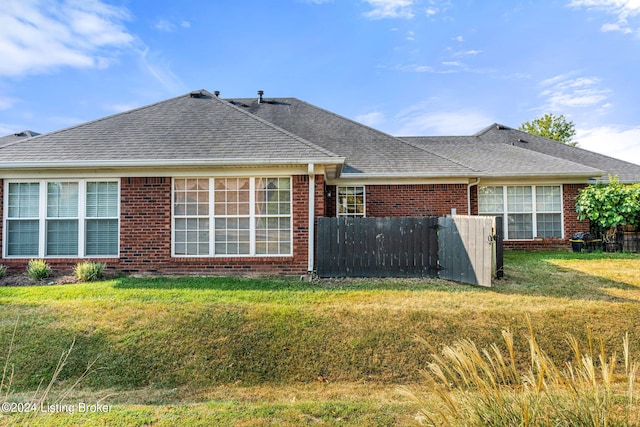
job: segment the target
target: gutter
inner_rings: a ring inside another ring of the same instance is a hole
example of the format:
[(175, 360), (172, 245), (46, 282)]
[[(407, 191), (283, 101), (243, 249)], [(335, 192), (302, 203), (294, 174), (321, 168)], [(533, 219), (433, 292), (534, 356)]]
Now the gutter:
[(0, 169), (68, 168), (97, 167), (134, 167), (199, 166), (235, 166), (276, 165), (291, 165), (314, 164), (329, 165), (344, 164), (345, 157), (327, 158), (323, 158), (293, 159), (289, 158), (275, 159), (248, 159), (244, 158), (236, 159), (169, 159), (147, 160), (94, 160), (84, 161), (80, 160), (68, 161), (28, 161), (22, 162), (18, 161), (0, 162)]
[(308, 163), (308, 170), (309, 182), (308, 191), (309, 191), (308, 216), (308, 275), (313, 272), (315, 265), (314, 253), (315, 243), (315, 168), (313, 163)]
[(477, 177), (475, 182), (468, 184), (467, 189), (467, 195), (468, 211), (468, 215), (471, 215), (471, 187), (479, 185), (480, 179), (481, 178)]

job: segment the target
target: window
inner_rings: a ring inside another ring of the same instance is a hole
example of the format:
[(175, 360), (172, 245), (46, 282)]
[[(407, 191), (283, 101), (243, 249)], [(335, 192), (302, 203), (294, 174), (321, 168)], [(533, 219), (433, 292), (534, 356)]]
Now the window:
[(345, 186), (337, 188), (337, 216), (358, 217), (364, 217), (366, 212), (365, 207), (365, 186)]
[(119, 187), (116, 181), (82, 181), (71, 181), (8, 182), (6, 187), (5, 212), (5, 220), (6, 228), (4, 253), (9, 257), (73, 257), (96, 256), (118, 256), (119, 228)]
[(562, 222), (562, 190), (560, 186), (493, 186), (479, 188), (479, 215), (489, 215), (504, 216), (505, 238), (510, 240), (529, 239), (536, 237), (562, 237), (563, 233)]
[(177, 178), (173, 180), (173, 255), (178, 256), (247, 256), (292, 255), (292, 215), (291, 178), (270, 178), (228, 177), (226, 178)]

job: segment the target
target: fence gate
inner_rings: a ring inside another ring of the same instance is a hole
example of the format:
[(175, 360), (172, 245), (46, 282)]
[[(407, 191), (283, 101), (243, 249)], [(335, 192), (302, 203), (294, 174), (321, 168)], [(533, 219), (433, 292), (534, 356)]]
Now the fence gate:
[(317, 249), (317, 274), (322, 277), (438, 277), (490, 287), (494, 263), (493, 226), (494, 217), (454, 216), (444, 218), (432, 217), (364, 218), (318, 218)]
[(440, 270), (439, 277), (446, 279), (483, 286), (491, 286), (491, 279), (493, 274), (494, 242), (494, 218), (479, 216), (453, 216), (438, 218), (438, 233), (439, 249), (438, 254)]

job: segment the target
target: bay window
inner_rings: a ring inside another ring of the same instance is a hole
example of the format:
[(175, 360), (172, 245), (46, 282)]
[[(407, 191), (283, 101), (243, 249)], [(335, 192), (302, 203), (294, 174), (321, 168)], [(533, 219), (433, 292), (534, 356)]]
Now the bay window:
[(479, 214), (500, 216), (504, 217), (505, 239), (514, 240), (529, 240), (535, 237), (563, 237), (562, 216), (562, 186), (488, 186), (479, 188)]
[(291, 177), (223, 177), (219, 178), (173, 178), (173, 256), (251, 256), (292, 255), (292, 210)]
[(59, 257), (118, 256), (119, 228), (119, 186), (117, 181), (93, 181), (80, 180), (68, 181), (7, 182), (5, 189), (5, 219), (4, 252), (6, 257)]

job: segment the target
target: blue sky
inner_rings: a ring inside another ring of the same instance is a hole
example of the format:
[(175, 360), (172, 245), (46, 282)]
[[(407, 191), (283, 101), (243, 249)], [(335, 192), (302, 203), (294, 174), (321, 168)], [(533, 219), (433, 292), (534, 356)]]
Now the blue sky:
[(640, 164), (640, 0), (568, 0), (560, 1), (476, 0), (0, 0), (0, 135), (27, 129), (49, 132), (200, 89), (219, 90), (222, 97), (253, 97), (260, 88), (267, 97), (295, 97), (395, 135), (470, 135), (495, 122), (514, 127), (545, 113), (563, 114), (576, 125), (580, 147)]

